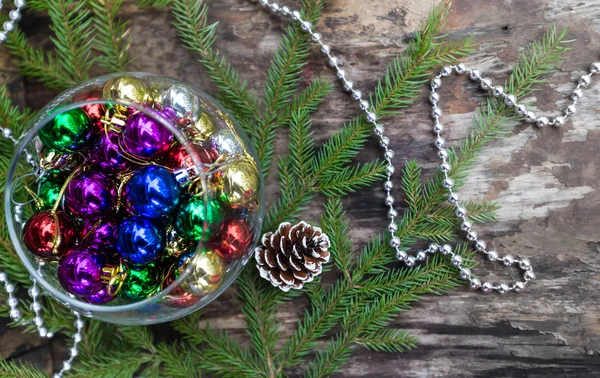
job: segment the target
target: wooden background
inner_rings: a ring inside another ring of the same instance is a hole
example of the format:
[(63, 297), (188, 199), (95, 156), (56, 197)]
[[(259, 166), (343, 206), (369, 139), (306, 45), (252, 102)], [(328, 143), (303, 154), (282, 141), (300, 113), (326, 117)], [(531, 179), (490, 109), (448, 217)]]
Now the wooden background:
[[(467, 186), (461, 193), (463, 197), (496, 200), (502, 206), (497, 223), (484, 225), (479, 232), (501, 252), (530, 257), (539, 277), (523, 295), (482, 295), (462, 288), (442, 297), (429, 297), (396, 320), (395, 327), (409, 330), (422, 341), (416, 350), (403, 354), (370, 353), (359, 349), (337, 377), (542, 377), (600, 377), (600, 190), (600, 123), (598, 119), (600, 84), (594, 84), (585, 94), (576, 117), (562, 129), (536, 129), (526, 124), (516, 126), (511, 134), (487, 147)], [(594, 61), (600, 59), (600, 0), (455, 0), (446, 29), (452, 36), (473, 35), (479, 42), (477, 53), (464, 60), (497, 80), (506, 79), (520, 51), (553, 24), (569, 26), (574, 48), (546, 86), (533, 97), (536, 112), (555, 113), (556, 108), (564, 108), (575, 79)], [(320, 29), (345, 60), (345, 68), (361, 89), (370, 90), (394, 56), (403, 50), (412, 32), (422, 23), (437, 0), (329, 0)], [(245, 0), (211, 0), (211, 19), (220, 21), (218, 47), (254, 89), (262, 90), (265, 72), (285, 24)], [(128, 5), (122, 15), (132, 19), (134, 69), (172, 76), (212, 90), (195, 56), (180, 47), (168, 11), (140, 11)], [(417, 157), (430, 175), (437, 163), (432, 145), (431, 124), (425, 92), (417, 104), (387, 123), (398, 163)], [(35, 336), (24, 336), (0, 323), (0, 357), (24, 359), (50, 370), (56, 369), (66, 350), (61, 340), (42, 342)], [(470, 118), (483, 97), (466, 79), (456, 79), (442, 89), (450, 144), (461, 140), (471, 125)], [(378, 184), (345, 200), (352, 222), (354, 241), (359, 245), (384, 227), (383, 191)], [(16, 101), (39, 109), (56, 94), (22, 79), (17, 74), (15, 64), (3, 49), (0, 54), (1, 81), (8, 83)], [(322, 141), (358, 112), (338, 87), (315, 117), (315, 136)], [(207, 309), (206, 316), (213, 323), (242, 336), (244, 323), (231, 289)], [(38, 14), (25, 17), (22, 23), (33, 43), (47, 45), (47, 19)], [(286, 333), (292, 331), (302, 306), (288, 306), (279, 316)], [(320, 75), (334, 80), (315, 50), (305, 77)], [(478, 268), (480, 272), (493, 272), (492, 278), (516, 278), (516, 273), (485, 263)], [(380, 151), (373, 140), (360, 159), (373, 159)], [(317, 220), (321, 209), (316, 201), (304, 218), (309, 221)], [(276, 187), (269, 183), (268, 194), (273, 197)], [(291, 6), (299, 1), (285, 1)], [(284, 151), (285, 139), (279, 144)]]

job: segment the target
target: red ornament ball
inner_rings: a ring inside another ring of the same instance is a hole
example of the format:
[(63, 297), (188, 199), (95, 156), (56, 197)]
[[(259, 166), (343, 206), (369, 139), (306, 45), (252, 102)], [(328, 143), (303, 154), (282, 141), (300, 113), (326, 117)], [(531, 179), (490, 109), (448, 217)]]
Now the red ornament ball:
[[(168, 168), (176, 170), (182, 168), (186, 168), (190, 169), (194, 167), (194, 158), (183, 145), (178, 144), (171, 148), (166, 154), (163, 161), (163, 165)], [(206, 154), (204, 153), (203, 148), (197, 145), (191, 145), (190, 149), (191, 148), (196, 158), (200, 163), (207, 164), (206, 158)]]
[[(99, 135), (104, 132), (104, 126), (101, 121), (103, 118), (107, 110), (105, 104), (95, 103), (92, 103), (81, 106), (81, 108), (88, 116), (91, 119), (93, 127), (92, 128), (94, 134)], [(79, 93), (72, 97), (74, 102), (95, 101), (102, 99), (102, 93), (100, 89), (87, 92)]]
[(23, 238), (24, 243), (30, 252), (42, 258), (53, 260), (59, 259), (64, 254), (74, 245), (76, 238), (76, 231), (75, 227), (69, 218), (62, 212), (53, 213), (47, 210), (36, 213), (27, 221), (24, 227)]
[(211, 244), (224, 259), (228, 261), (240, 259), (247, 253), (249, 248), (253, 241), (253, 235), (247, 222), (242, 219), (230, 219), (224, 223), (215, 239)]

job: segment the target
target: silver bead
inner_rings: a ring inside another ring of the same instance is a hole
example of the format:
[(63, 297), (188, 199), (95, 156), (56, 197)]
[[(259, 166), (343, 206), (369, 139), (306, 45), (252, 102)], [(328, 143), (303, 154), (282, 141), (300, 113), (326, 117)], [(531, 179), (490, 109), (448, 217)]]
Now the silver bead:
[(353, 90), (352, 96), (354, 100), (359, 101), (362, 99), (362, 92), (359, 90), (355, 90), (354, 92)]
[(5, 138), (9, 139), (12, 138), (13, 134), (11, 129), (7, 128), (3, 128), (5, 129), (2, 129), (2, 133), (4, 137)]
[(508, 94), (505, 98), (505, 104), (509, 106), (514, 106), (517, 102), (517, 97), (513, 94)]
[(457, 206), (455, 213), (457, 217), (462, 218), (466, 216), (467, 214), (467, 210), (465, 207), (458, 205), (460, 206)]
[(393, 175), (395, 171), (395, 167), (393, 165), (389, 164), (387, 167), (387, 172), (388, 176), (392, 176)]
[(37, 317), (34, 317), (33, 322), (37, 327), (41, 327), (44, 323), (43, 319), (39, 316), (35, 316)]
[(381, 136), (380, 141), (380, 145), (385, 148), (390, 146), (390, 141), (389, 137), (385, 136)]
[(440, 149), (437, 154), (439, 159), (446, 159), (448, 156), (448, 151), (445, 149)]
[(370, 106), (370, 104), (368, 100), (361, 100), (359, 103), (359, 105), (360, 109), (364, 111), (364, 110), (368, 110)]
[(523, 276), (526, 281), (534, 280), (536, 276), (532, 270), (529, 270), (524, 272)]
[(324, 54), (329, 55), (331, 51), (331, 49), (329, 45), (326, 44), (321, 47), (321, 52)]
[(442, 132), (444, 128), (442, 123), (438, 122), (436, 122), (433, 128), (433, 132), (436, 134), (438, 134)]
[(488, 251), (487, 255), (487, 259), (492, 262), (496, 261), (498, 257), (498, 253), (494, 250), (490, 251)]
[(461, 229), (464, 231), (470, 231), (472, 228), (472, 222), (467, 219), (464, 219), (461, 225)]
[(14, 3), (17, 8), (21, 8), (25, 6), (26, 2), (25, 0), (15, 0)]
[(343, 88), (345, 92), (351, 92), (353, 88), (354, 84), (353, 82), (349, 80), (345, 80), (344, 83)]
[(593, 74), (595, 74), (600, 73), (600, 62), (595, 62), (591, 64), (590, 68), (590, 72)]
[(54, 334), (53, 332), (47, 332), (47, 336), (45, 337), (50, 338), (51, 338), (55, 335)]
[(448, 177), (442, 181), (442, 185), (444, 188), (449, 189), (453, 187), (454, 185), (454, 180)]
[(1, 31), (0, 34), (0, 42), (5, 42), (7, 39), (7, 33), (3, 31)]
[(286, 16), (289, 16), (291, 13), (291, 11), (289, 7), (287, 6), (283, 6), (281, 9), (281, 13)]
[(401, 250), (398, 250), (396, 254), (397, 259), (400, 261), (404, 261), (406, 260), (408, 256), (407, 253)]
[(470, 287), (473, 289), (479, 289), (481, 286), (481, 282), (478, 278), (474, 278), (470, 280)]
[(71, 368), (72, 367), (70, 362), (68, 361), (64, 361), (63, 365), (63, 369), (66, 371), (69, 371)]
[(40, 292), (38, 287), (37, 286), (33, 286), (28, 290), (28, 294), (29, 294), (31, 298), (35, 298), (39, 296)]
[(384, 154), (385, 159), (389, 161), (390, 161), (394, 158), (395, 154), (393, 150), (387, 150)]
[(35, 312), (41, 311), (42, 307), (40, 303), (36, 302), (35, 301), (32, 305), (32, 308), (34, 311)]
[(460, 271), (460, 275), (461, 279), (465, 280), (469, 280), (471, 276), (471, 270), (467, 268), (461, 268)]
[(592, 81), (592, 79), (590, 75), (589, 74), (585, 74), (580, 76), (578, 82), (580, 86), (586, 87), (590, 85)]
[(463, 261), (462, 257), (458, 255), (454, 255), (451, 259), (451, 262), (453, 266), (457, 266), (461, 265)]
[(531, 123), (536, 121), (536, 115), (533, 111), (529, 111), (525, 113), (525, 117), (526, 121)]
[(477, 233), (473, 230), (471, 230), (467, 232), (467, 236), (466, 236), (468, 240), (473, 241), (477, 240)]
[(457, 204), (459, 202), (459, 198), (457, 194), (455, 193), (450, 193), (448, 196), (448, 202), (452, 203), (453, 204)]
[(568, 106), (565, 111), (565, 115), (568, 116), (575, 114), (577, 110), (575, 105), (573, 104), (572, 104)]
[(520, 282), (516, 282), (513, 286), (513, 291), (517, 292), (515, 293), (519, 293), (523, 292), (523, 291), (525, 287), (524, 283)]
[(447, 163), (443, 163), (439, 166), (439, 170), (442, 172), (446, 172), (444, 173), (450, 172), (451, 168), (449, 164)]
[(485, 251), (486, 247), (487, 246), (485, 241), (483, 240), (477, 240), (476, 245), (475, 243), (475, 248), (479, 251)]
[(452, 248), (449, 244), (445, 244), (440, 247), (440, 253), (443, 255), (447, 255), (451, 253), (452, 253)]
[(470, 74), (469, 72), (469, 77), (472, 81), (476, 81), (480, 79), (481, 77), (480, 71), (475, 69), (476, 70), (471, 70)]
[(13, 22), (9, 21), (7, 21), (3, 23), (3, 27), (5, 31), (9, 32), (13, 31), (15, 26)]
[(481, 288), (482, 292), (486, 293), (490, 293), (492, 290), (493, 286), (492, 284), (488, 282), (484, 282), (481, 286)]
[(539, 119), (538, 117), (537, 123), (536, 123), (538, 127), (542, 128), (548, 126), (549, 124), (549, 119), (546, 117), (540, 117)]
[(452, 69), (448, 66), (444, 66), (440, 71), (440, 75), (444, 77), (445, 77), (449, 76), (452, 72)]
[(78, 349), (76, 347), (72, 347), (70, 350), (70, 354), (72, 357), (76, 357), (78, 354)]
[(383, 135), (385, 131), (385, 127), (382, 125), (377, 125), (374, 127), (374, 131), (376, 135), (381, 136)]
[(432, 105), (435, 105), (439, 103), (440, 99), (440, 95), (436, 92), (432, 92), (429, 97), (429, 100)]
[(9, 315), (12, 319), (16, 320), (20, 318), (20, 311), (17, 309), (12, 309), (11, 311), (10, 309)]
[(492, 80), (489, 78), (483, 78), (480, 83), (480, 85), (481, 89), (485, 90), (489, 90), (492, 86)]
[(425, 252), (421, 250), (420, 252), (419, 250), (416, 256), (416, 260), (419, 261), (424, 261), (426, 258), (426, 254)]
[(366, 116), (368, 122), (373, 123), (375, 123), (377, 120), (377, 115), (373, 112), (368, 112)]
[(336, 75), (338, 78), (338, 79), (342, 80), (346, 78), (346, 74), (347, 75), (345, 71), (341, 69), (338, 69), (336, 73)]
[(431, 243), (428, 245), (427, 252), (428, 253), (433, 254), (439, 251), (440, 250), (440, 246), (436, 243)]
[(442, 137), (437, 137), (435, 141), (435, 145), (439, 150), (439, 148), (443, 148), (445, 145), (445, 139)]
[(274, 15), (275, 14), (279, 12), (280, 11), (280, 7), (279, 4), (275, 3), (273, 3), (270, 5), (271, 11)]
[(85, 326), (85, 322), (83, 320), (79, 319), (77, 319), (74, 324), (78, 330), (80, 330)]
[(392, 248), (396, 248), (400, 246), (401, 245), (401, 241), (398, 237), (394, 236), (395, 237), (392, 237), (390, 241), (390, 245)]
[(455, 66), (455, 70), (457, 74), (461, 75), (465, 73), (466, 71), (466, 67), (464, 63), (459, 63), (459, 64)]
[(498, 85), (493, 88), (492, 93), (494, 97), (501, 97), (503, 94), (504, 96), (504, 89), (502, 86)]
[(8, 303), (9, 307), (13, 308), (17, 306), (18, 304), (18, 300), (16, 298), (12, 297), (11, 296), (8, 300)]
[(583, 92), (580, 88), (576, 88), (573, 92), (571, 96), (572, 99), (575, 100), (579, 99), (583, 96)]
[(390, 195), (388, 195), (387, 197), (386, 195), (385, 204), (388, 206), (392, 206), (394, 203), (394, 198)]
[(415, 265), (416, 261), (415, 257), (413, 256), (408, 256), (405, 261), (406, 266), (411, 267), (413, 267)]
[(497, 292), (500, 294), (506, 294), (509, 290), (509, 289), (508, 285), (504, 284), (500, 284), (497, 289)]
[(328, 64), (329, 66), (333, 68), (337, 67), (339, 64), (339, 59), (337, 57), (333, 56), (329, 59)]
[(48, 332), (46, 328), (44, 327), (39, 328), (38, 330), (40, 337), (44, 338), (47, 337)]
[(10, 20), (16, 21), (20, 20), (21, 16), (21, 14), (19, 10), (16, 9), (9, 12), (9, 16)]
[(442, 112), (441, 108), (437, 107), (433, 107), (432, 112), (432, 117), (435, 119), (440, 118), (442, 116)]
[(6, 273), (2, 272), (0, 272), (0, 283), (2, 283), (6, 282), (8, 278), (7, 277)]
[(78, 343), (82, 341), (82, 335), (80, 333), (76, 333), (73, 337), (74, 342), (77, 343)]
[(505, 266), (509, 266), (513, 264), (514, 262), (514, 257), (511, 255), (507, 255), (502, 258), (502, 261)]
[(388, 230), (390, 233), (394, 233), (398, 231), (398, 225), (394, 222), (390, 222), (388, 226)]
[(526, 105), (522, 104), (517, 104), (515, 107), (515, 111), (519, 114), (523, 116), (527, 113), (527, 109)]
[(434, 77), (436, 78), (432, 79), (430, 84), (432, 89), (437, 89), (441, 87), (442, 83), (441, 79), (438, 77)]
[(392, 181), (388, 181), (390, 180), (384, 182), (384, 189), (387, 191), (391, 191), (393, 187), (393, 185)]
[(565, 122), (565, 118), (560, 116), (559, 117), (555, 117), (552, 122), (552, 125), (555, 127), (559, 128), (564, 126)]
[(524, 270), (528, 270), (531, 269), (531, 264), (529, 260), (527, 259), (522, 259), (519, 261), (519, 265), (520, 269)]
[(15, 288), (13, 284), (7, 283), (5, 286), (5, 291), (10, 294), (14, 292)]
[(311, 35), (311, 40), (314, 42), (319, 42), (322, 38), (322, 37), (321, 33), (316, 32)]
[(302, 29), (305, 31), (308, 31), (312, 30), (312, 23), (308, 21), (303, 21), (301, 25), (302, 25)]
[(269, 5), (269, 1), (267, 0), (259, 0), (259, 3), (260, 5), (265, 7)]
[(398, 211), (393, 208), (392, 208), (388, 210), (388, 218), (393, 219), (391, 218), (396, 218), (398, 215)]

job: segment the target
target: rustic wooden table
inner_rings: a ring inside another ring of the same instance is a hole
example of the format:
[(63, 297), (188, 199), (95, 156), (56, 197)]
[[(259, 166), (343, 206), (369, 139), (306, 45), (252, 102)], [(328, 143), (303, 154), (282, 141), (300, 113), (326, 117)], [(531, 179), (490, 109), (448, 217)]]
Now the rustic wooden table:
[[(600, 368), (600, 229), (600, 123), (598, 119), (600, 83), (585, 92), (578, 115), (562, 129), (549, 128), (541, 130), (519, 124), (506, 138), (492, 143), (486, 150), (462, 194), (468, 198), (485, 197), (502, 205), (497, 223), (483, 225), (481, 232), (498, 250), (530, 257), (539, 278), (523, 295), (484, 296), (462, 288), (441, 297), (430, 296), (397, 319), (395, 326), (409, 330), (421, 339), (418, 349), (402, 355), (357, 351), (350, 362), (336, 377), (413, 377), (444, 376), (457, 377), (600, 377)], [(599, 57), (600, 45), (600, 1), (566, 0), (455, 0), (446, 29), (452, 36), (472, 35), (480, 42), (476, 53), (464, 61), (477, 66), (495, 79), (507, 78), (520, 51), (553, 24), (569, 27), (574, 48), (543, 90), (535, 93), (535, 110), (548, 111), (565, 106), (575, 78)], [(345, 60), (345, 67), (361, 88), (371, 88), (394, 56), (404, 49), (412, 31), (419, 27), (437, 0), (329, 0), (320, 28)], [(245, 0), (210, 0), (212, 20), (220, 20), (218, 46), (254, 88), (262, 88), (266, 70), (284, 24)], [(140, 11), (128, 5), (123, 15), (132, 19), (134, 70), (162, 73), (212, 90), (196, 57), (179, 46), (168, 12)], [(425, 92), (421, 100), (387, 126), (399, 160), (418, 158), (430, 174), (436, 165), (431, 145), (429, 112)], [(43, 342), (0, 324), (0, 358), (19, 357), (52, 371), (66, 351), (61, 341)], [(443, 90), (450, 143), (461, 140), (469, 128), (474, 109), (483, 97), (467, 80), (458, 79)], [(384, 227), (383, 195), (379, 185), (349, 197), (345, 202), (352, 221), (355, 242), (360, 244)], [(56, 94), (23, 80), (16, 73), (15, 61), (0, 53), (2, 82), (8, 83), (16, 101), (39, 109)], [(323, 140), (356, 113), (355, 105), (338, 89), (316, 115), (315, 136)], [(209, 321), (241, 335), (245, 330), (231, 290), (206, 310)], [(24, 25), (33, 43), (47, 44), (47, 20), (41, 14), (25, 18)], [(284, 329), (293, 330), (300, 309), (289, 307), (279, 315)], [(306, 74), (334, 78), (314, 53)], [(517, 276), (484, 262), (480, 267), (506, 279)], [(378, 156), (380, 150), (373, 140), (360, 158), (367, 160)], [(305, 219), (317, 221), (321, 204), (315, 202)], [(267, 191), (272, 196), (276, 188), (271, 183)]]

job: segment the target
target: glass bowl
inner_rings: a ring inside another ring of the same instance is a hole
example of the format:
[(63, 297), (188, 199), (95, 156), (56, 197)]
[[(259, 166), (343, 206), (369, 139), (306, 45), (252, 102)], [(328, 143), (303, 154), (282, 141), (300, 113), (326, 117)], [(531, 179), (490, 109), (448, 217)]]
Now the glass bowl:
[(245, 134), (236, 121), (212, 98), (202, 91), (180, 81), (147, 73), (123, 73), (98, 77), (64, 92), (40, 111), (18, 141), (8, 173), (5, 194), (5, 214), (10, 236), (18, 255), (32, 277), (56, 300), (88, 317), (119, 324), (136, 325), (161, 323), (182, 317), (207, 305), (229, 287), (249, 260), (259, 236), (263, 217), (263, 184), (255, 153)]

